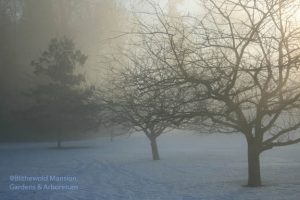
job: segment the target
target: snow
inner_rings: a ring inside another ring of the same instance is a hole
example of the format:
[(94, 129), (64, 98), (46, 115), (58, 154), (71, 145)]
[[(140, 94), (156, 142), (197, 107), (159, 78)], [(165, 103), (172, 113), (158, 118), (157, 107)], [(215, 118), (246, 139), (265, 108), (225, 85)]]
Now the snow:
[[(299, 200), (300, 192), (300, 145), (296, 145), (270, 150), (262, 154), (262, 175), (264, 186), (259, 188), (249, 188), (244, 186), (247, 180), (247, 170), (246, 143), (243, 137), (237, 134), (218, 134), (204, 135), (175, 131), (158, 137), (158, 143), (161, 161), (152, 161), (150, 145), (146, 137), (142, 134), (138, 133), (127, 136), (116, 137), (112, 143), (109, 138), (99, 138), (91, 140), (71, 142), (64, 143), (65, 149), (59, 150), (51, 147), (56, 144), (50, 143), (44, 143), (0, 144), (0, 200), (7, 200), (135, 200), (258, 200)], [(77, 181), (70, 183), (78, 186), (78, 190), (60, 190), (22, 191), (8, 189), (11, 183), (9, 179), (11, 175), (30, 176), (63, 176), (76, 177)]]

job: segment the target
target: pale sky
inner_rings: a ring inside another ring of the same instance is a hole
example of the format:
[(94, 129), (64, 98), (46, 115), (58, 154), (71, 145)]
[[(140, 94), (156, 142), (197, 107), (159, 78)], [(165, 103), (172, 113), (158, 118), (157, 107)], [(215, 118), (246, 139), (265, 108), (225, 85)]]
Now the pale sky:
[[(177, 6), (176, 6), (178, 11), (183, 14), (188, 14), (188, 13), (192, 14), (196, 14), (200, 9), (200, 7), (198, 3), (198, 0), (172, 0), (179, 2)], [(130, 8), (132, 7), (136, 9), (143, 9), (147, 7), (145, 5), (147, 4), (146, 0), (133, 0), (127, 1), (129, 0), (120, 0), (120, 2), (125, 4), (126, 6), (126, 7)], [(162, 8), (166, 9), (167, 12), (168, 6), (168, 0), (155, 0), (160, 6)]]

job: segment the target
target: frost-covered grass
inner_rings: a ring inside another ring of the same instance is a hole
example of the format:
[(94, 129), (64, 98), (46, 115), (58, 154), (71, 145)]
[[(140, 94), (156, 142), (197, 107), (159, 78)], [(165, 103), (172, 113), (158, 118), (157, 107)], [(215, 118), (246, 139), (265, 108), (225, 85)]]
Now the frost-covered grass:
[[(219, 134), (209, 135), (198, 135), (176, 131), (172, 133), (165, 134), (158, 138), (158, 143), (161, 157), (161, 161), (152, 161), (149, 142), (143, 134), (134, 134), (130, 136), (122, 136), (117, 138), (111, 143), (108, 138), (102, 138), (86, 141), (69, 142), (64, 144), (68, 148), (61, 150), (49, 147), (56, 145), (49, 143), (27, 144), (0, 144), (0, 200), (67, 200), (71, 199), (82, 200), (124, 200), (128, 199), (137, 200), (216, 200), (254, 200), (300, 200), (300, 145), (296, 145), (277, 149), (273, 149), (262, 154), (262, 175), (265, 186), (260, 188), (253, 188), (243, 187), (247, 181), (247, 168), (246, 145), (243, 137), (239, 135), (223, 135)], [(66, 176), (77, 176), (79, 189), (72, 191), (9, 191), (9, 175), (43, 176), (47, 175)]]

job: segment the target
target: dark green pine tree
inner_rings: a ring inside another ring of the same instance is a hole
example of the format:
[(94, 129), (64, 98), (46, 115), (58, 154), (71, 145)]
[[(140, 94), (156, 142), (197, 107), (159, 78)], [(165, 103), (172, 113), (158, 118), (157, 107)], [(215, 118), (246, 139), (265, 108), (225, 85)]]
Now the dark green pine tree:
[(57, 141), (57, 147), (61, 149), (61, 144), (64, 139), (75, 137), (75, 135), (96, 127), (98, 123), (96, 115), (97, 115), (95, 106), (92, 100), (94, 93), (94, 88), (91, 86), (84, 86), (85, 80), (84, 75), (78, 72), (81, 67), (83, 67), (88, 57), (79, 50), (77, 50), (73, 41), (65, 37), (61, 39), (52, 39), (47, 50), (43, 52), (39, 59), (32, 61), (32, 64), (35, 68), (34, 73), (41, 79), (43, 83), (38, 84), (35, 88), (30, 91), (30, 96), (34, 98), (35, 103), (27, 113), (33, 123), (35, 123), (39, 130), (45, 133), (55, 134)]

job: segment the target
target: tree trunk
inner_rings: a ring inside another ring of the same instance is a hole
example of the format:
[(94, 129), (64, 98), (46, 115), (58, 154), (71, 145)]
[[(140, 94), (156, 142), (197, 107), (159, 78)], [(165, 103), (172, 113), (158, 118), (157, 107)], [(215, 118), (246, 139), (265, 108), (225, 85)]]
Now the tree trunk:
[(159, 153), (158, 154), (158, 149), (157, 145), (156, 138), (149, 140), (151, 141), (151, 145), (152, 153), (153, 160), (160, 160)]
[(110, 134), (110, 142), (113, 142), (114, 134), (113, 129)]
[(61, 142), (61, 133), (58, 133), (57, 136), (57, 148), (61, 149), (59, 148), (63, 147), (61, 145), (62, 140)]
[(262, 185), (261, 183), (260, 164), (260, 151), (256, 144), (252, 144), (248, 142), (248, 186), (251, 187), (258, 187)]

